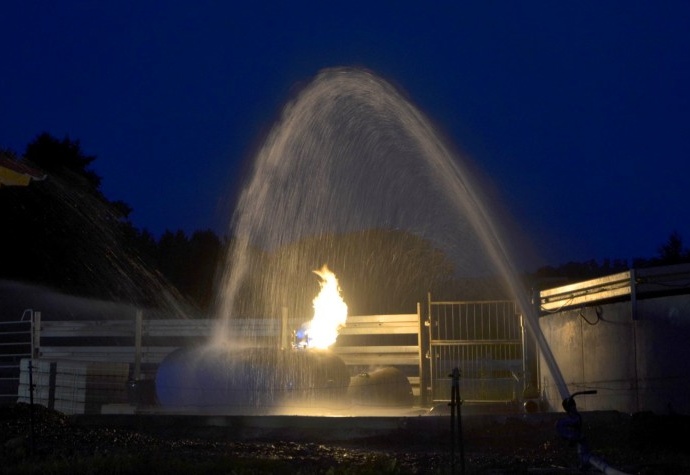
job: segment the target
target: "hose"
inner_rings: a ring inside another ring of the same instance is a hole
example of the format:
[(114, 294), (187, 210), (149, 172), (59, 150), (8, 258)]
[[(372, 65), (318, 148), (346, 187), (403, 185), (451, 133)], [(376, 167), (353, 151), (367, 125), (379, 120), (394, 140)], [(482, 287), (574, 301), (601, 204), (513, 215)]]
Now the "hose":
[(599, 457), (595, 455), (590, 454), (583, 462), (587, 463), (607, 475), (630, 475), (625, 472), (623, 472), (615, 468), (610, 466), (606, 461)]
[(582, 429), (582, 418), (580, 414), (577, 410), (577, 406), (574, 398), (579, 395), (588, 394), (596, 394), (597, 390), (589, 390), (574, 393), (569, 397), (563, 400), (562, 405), (567, 415), (557, 422), (557, 430), (562, 437), (569, 441), (577, 443), (579, 457), (583, 467), (590, 465), (605, 474), (610, 475), (630, 475), (608, 465), (605, 460), (591, 453), (585, 439)]

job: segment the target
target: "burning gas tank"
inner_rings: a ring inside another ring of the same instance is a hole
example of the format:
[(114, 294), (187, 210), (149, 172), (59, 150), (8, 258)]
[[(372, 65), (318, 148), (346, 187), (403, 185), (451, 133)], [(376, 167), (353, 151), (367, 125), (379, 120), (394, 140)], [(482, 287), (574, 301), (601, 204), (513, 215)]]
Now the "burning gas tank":
[(351, 378), (350, 385), (348, 391), (348, 396), (354, 404), (365, 406), (388, 407), (408, 407), (413, 405), (413, 395), (412, 388), (408, 379), (400, 370), (394, 367), (384, 367), (368, 373), (362, 373)]
[(174, 351), (161, 362), (156, 375), (156, 393), (159, 404), (164, 407), (177, 410), (237, 412), (248, 412), (289, 404), (298, 405), (321, 401), (332, 401), (345, 398), (350, 380), (347, 368), (340, 358), (326, 351), (301, 351), (264, 348), (232, 349), (222, 346), (209, 346), (194, 348), (185, 348)]
[(350, 380), (348, 369), (341, 359), (326, 349), (336, 341), (339, 329), (347, 322), (347, 306), (341, 297), (337, 277), (325, 266), (313, 272), (320, 277), (321, 290), (313, 302), (315, 316), (305, 324), (304, 344), (295, 349), (257, 348), (247, 348), (239, 349), (231, 344), (220, 342), (202, 347), (180, 349), (170, 354), (160, 364), (156, 377), (156, 390), (158, 401), (162, 406), (179, 410), (248, 411), (260, 408), (262, 412), (267, 408), (289, 404), (296, 405), (345, 399)]

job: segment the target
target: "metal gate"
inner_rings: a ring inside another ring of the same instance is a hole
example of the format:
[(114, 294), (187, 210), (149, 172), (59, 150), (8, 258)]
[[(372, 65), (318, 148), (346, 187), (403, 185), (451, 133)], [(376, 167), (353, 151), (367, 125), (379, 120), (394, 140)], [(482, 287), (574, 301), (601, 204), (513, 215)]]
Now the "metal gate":
[(432, 402), (450, 401), (451, 373), (456, 366), (460, 369), (460, 396), (464, 402), (507, 402), (519, 400), (524, 388), (524, 331), (522, 317), (513, 301), (434, 302), (429, 295), (428, 307), (430, 388)]
[(11, 404), (17, 402), (18, 389), (20, 382), (20, 363), (23, 358), (31, 358), (34, 353), (34, 347), (33, 330), (36, 318), (40, 319), (40, 312), (25, 310), (20, 320), (0, 322), (0, 405)]

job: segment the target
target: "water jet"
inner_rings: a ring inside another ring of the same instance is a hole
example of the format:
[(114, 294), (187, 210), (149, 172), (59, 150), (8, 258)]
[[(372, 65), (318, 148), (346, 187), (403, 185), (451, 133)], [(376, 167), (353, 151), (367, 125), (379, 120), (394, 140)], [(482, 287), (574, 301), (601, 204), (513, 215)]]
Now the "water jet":
[[(325, 236), (371, 229), (395, 229), (420, 237), (453, 259), (457, 276), (499, 275), (524, 316), (563, 397), (567, 397), (568, 391), (538, 325), (533, 306), (517, 278), (514, 250), (510, 249), (498, 207), (492, 207), (485, 186), (467, 160), (451, 151), (421, 112), (384, 80), (367, 71), (347, 68), (323, 70), (285, 109), (281, 119), (268, 136), (255, 158), (252, 171), (240, 196), (231, 224), (232, 245), (228, 253), (215, 311), (218, 325), (211, 348), (236, 345), (239, 337), (232, 334), (231, 318), (249, 312), (265, 315), (279, 315), (284, 307), (298, 315), (309, 291), (298, 284), (306, 266), (315, 267), (313, 249), (299, 248), (285, 258), (271, 260), (280, 250), (313, 236)], [(351, 263), (354, 259), (361, 275), (369, 272), (365, 258), (346, 259), (340, 250), (320, 250), (331, 260)], [(278, 357), (275, 352), (258, 351), (249, 358), (255, 368), (271, 367)], [(270, 263), (252, 258), (259, 248)], [(281, 387), (272, 376), (264, 387)], [(425, 262), (418, 262), (404, 271), (412, 273)]]

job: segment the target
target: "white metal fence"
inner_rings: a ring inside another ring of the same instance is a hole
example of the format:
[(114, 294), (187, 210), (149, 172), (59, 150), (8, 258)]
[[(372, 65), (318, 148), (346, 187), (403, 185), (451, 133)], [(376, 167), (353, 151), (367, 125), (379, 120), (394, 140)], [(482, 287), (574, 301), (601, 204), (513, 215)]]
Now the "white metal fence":
[[(461, 369), (462, 400), (469, 402), (505, 402), (519, 399), (524, 383), (523, 331), (521, 318), (513, 301), (469, 302), (434, 302), (429, 295), (427, 320), (422, 319), (419, 305), (415, 314), (351, 316), (332, 351), (344, 361), (353, 375), (383, 366), (396, 366), (406, 375), (419, 402), (424, 403), (450, 400), (451, 372), (455, 366)], [(94, 411), (103, 404), (127, 402), (132, 381), (153, 382), (158, 364), (175, 349), (205, 343), (217, 330), (215, 320), (146, 319), (141, 311), (123, 320), (53, 321), (42, 319), (39, 312), (34, 312), (15, 335), (24, 342), (22, 353), (14, 353), (14, 390), (7, 393), (10, 400), (18, 394), (20, 401), (28, 401), (30, 394), (28, 378), (29, 360), (32, 356), (36, 402), (68, 412)], [(302, 323), (289, 320), (285, 314), (282, 319), (233, 319), (227, 330), (255, 346), (286, 347), (292, 342), (292, 331)], [(426, 323), (429, 331), (422, 331)]]
[[(15, 401), (29, 402), (31, 394), (29, 375), (30, 370), (34, 382), (34, 402), (68, 413), (88, 413), (99, 412), (104, 404), (124, 404), (131, 400), (132, 382), (141, 383), (139, 387), (152, 386), (158, 364), (175, 349), (205, 343), (218, 329), (215, 320), (145, 319), (141, 311), (128, 320), (54, 321), (42, 319), (37, 311), (21, 336), (29, 344), (28, 351), (18, 356), (13, 395), (7, 396)], [(421, 359), (419, 305), (417, 313), (400, 315), (351, 316), (341, 332), (342, 337), (333, 350), (355, 374), (373, 367), (386, 366), (397, 366), (407, 375), (415, 394), (419, 394)], [(253, 346), (286, 347), (292, 342), (292, 328), (297, 328), (301, 322), (292, 322), (285, 316), (281, 319), (233, 319), (225, 329), (245, 342), (251, 341)], [(400, 336), (409, 340), (402, 342)]]
[(20, 379), (20, 363), (22, 359), (29, 358), (33, 355), (32, 324), (34, 316), (33, 310), (25, 310), (20, 320), (0, 322), (0, 405), (16, 401), (18, 387)]
[(451, 374), (455, 366), (461, 370), (460, 389), (463, 401), (482, 403), (515, 401), (521, 398), (524, 384), (524, 360), (523, 355), (524, 333), (521, 316), (518, 312), (514, 300), (453, 302), (433, 301), (429, 295), (428, 307), (429, 319), (429, 356), (431, 396), (432, 401), (450, 401)]

